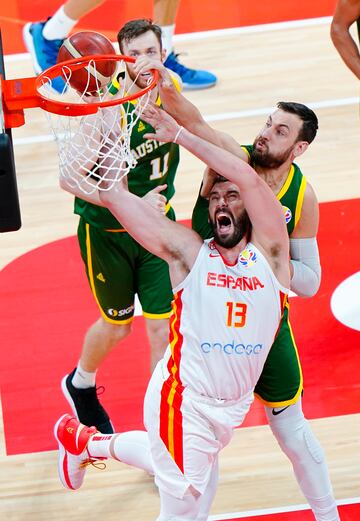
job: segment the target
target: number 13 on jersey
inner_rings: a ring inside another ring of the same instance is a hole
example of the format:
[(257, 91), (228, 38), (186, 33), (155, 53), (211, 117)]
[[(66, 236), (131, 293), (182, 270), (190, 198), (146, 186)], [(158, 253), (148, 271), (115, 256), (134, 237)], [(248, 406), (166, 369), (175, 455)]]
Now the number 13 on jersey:
[(238, 302), (226, 302), (227, 310), (227, 318), (226, 325), (229, 327), (244, 327), (246, 323), (247, 304)]

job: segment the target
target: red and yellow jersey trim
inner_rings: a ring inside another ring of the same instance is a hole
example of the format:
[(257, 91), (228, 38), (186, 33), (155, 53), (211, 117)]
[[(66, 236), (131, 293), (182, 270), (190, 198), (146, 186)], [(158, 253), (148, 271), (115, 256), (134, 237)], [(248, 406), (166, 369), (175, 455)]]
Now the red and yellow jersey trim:
[(182, 396), (184, 388), (181, 383), (180, 374), (181, 351), (183, 344), (183, 337), (180, 331), (181, 318), (182, 314), (183, 304), (181, 299), (183, 290), (175, 294), (173, 304), (173, 313), (170, 320), (170, 343), (171, 355), (168, 364), (169, 377), (164, 383), (161, 391), (160, 414), (160, 436), (172, 457), (174, 461), (182, 472), (184, 472), (183, 451), (183, 429), (182, 424), (183, 420), (181, 410)]

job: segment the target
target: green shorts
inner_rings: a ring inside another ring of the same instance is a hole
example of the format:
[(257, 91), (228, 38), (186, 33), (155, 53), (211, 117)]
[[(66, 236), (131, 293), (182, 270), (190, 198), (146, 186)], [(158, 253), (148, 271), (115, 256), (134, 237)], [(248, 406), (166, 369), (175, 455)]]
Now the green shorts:
[(268, 355), (262, 372), (255, 389), (256, 396), (265, 404), (272, 407), (277, 407), (291, 405), (297, 401), (303, 389), (303, 380), (301, 367), (296, 345), (291, 328), (288, 315), (290, 310), (287, 305), (284, 312), (279, 331)]
[[(171, 304), (173, 296), (169, 275), (168, 264), (158, 257), (150, 253), (141, 246), (125, 231), (108, 231), (92, 226), (81, 217), (78, 228), (78, 240), (88, 279), (92, 292), (104, 319), (112, 323), (128, 323), (132, 321), (135, 307), (134, 302), (135, 294), (137, 294), (143, 310), (143, 315), (148, 318), (157, 319), (169, 318), (171, 311)], [(167, 216), (175, 220), (174, 210), (170, 209)]]

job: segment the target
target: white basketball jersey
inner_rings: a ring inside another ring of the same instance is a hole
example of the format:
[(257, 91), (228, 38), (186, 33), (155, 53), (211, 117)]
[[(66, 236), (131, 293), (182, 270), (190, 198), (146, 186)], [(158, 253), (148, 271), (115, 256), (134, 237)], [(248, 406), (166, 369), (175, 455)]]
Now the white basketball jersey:
[(181, 284), (174, 289), (173, 315), (170, 319), (170, 344), (165, 355), (165, 360), (174, 388), (186, 387), (199, 394), (219, 399), (232, 400), (240, 399), (253, 390), (261, 373), (267, 356), (279, 326), (288, 290), (280, 285), (263, 254), (251, 243), (241, 252), (235, 265), (228, 265), (218, 252), (213, 240), (206, 240), (200, 250), (198, 256), (189, 274)]

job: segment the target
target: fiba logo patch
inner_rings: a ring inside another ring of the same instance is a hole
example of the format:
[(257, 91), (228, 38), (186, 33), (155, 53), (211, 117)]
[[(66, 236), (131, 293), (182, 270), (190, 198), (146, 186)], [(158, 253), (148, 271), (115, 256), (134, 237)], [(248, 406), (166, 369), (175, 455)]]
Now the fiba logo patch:
[(247, 249), (245, 249), (240, 253), (239, 257), (239, 261), (242, 266), (247, 267), (252, 267), (257, 261), (257, 257), (255, 252)]
[(291, 210), (287, 207), (286, 206), (282, 206), (283, 212), (285, 217), (285, 221), (287, 225), (288, 224), (292, 218), (292, 214)]

